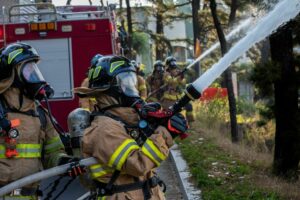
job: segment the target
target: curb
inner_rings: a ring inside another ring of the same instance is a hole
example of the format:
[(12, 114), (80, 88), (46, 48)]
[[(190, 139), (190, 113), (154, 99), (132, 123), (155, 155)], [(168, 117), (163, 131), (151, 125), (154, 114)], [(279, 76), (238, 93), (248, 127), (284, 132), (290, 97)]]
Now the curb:
[(175, 170), (177, 175), (179, 179), (179, 185), (181, 189), (183, 197), (186, 200), (201, 200), (201, 191), (192, 184), (190, 180), (191, 176), (188, 166), (185, 160), (184, 160), (180, 151), (177, 144), (173, 144), (175, 145), (170, 149), (170, 153), (171, 159), (175, 167)]

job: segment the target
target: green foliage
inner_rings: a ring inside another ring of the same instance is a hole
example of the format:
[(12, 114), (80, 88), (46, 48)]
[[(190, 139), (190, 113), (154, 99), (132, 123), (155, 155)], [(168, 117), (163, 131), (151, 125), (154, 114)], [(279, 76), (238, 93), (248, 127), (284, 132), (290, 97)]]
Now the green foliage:
[(229, 110), (228, 102), (226, 98), (219, 98), (208, 101), (205, 101), (201, 102), (196, 105), (196, 112), (199, 118), (203, 119), (208, 126), (213, 126), (213, 124), (217, 121), (227, 121), (229, 118), (229, 114), (228, 110)]
[(242, 98), (238, 98), (236, 102), (237, 112), (237, 114), (243, 114), (245, 116), (250, 117), (254, 115), (255, 115), (256, 111), (256, 109), (255, 105), (247, 100)]
[(134, 32), (132, 36), (132, 46), (135, 51), (139, 53), (137, 54), (144, 54), (148, 52), (149, 48), (148, 45), (149, 47), (149, 37), (146, 33), (138, 32)]
[(251, 182), (251, 177), (257, 169), (247, 163), (244, 163), (238, 160), (231, 155), (227, 153), (215, 144), (213, 139), (205, 139), (200, 142), (197, 137), (200, 137), (195, 132), (191, 137), (181, 142), (180, 147), (184, 157), (186, 159), (197, 184), (201, 188), (203, 200), (270, 200), (278, 200), (280, 199), (279, 195), (274, 192), (266, 190), (257, 186)]
[(281, 72), (278, 63), (277, 63), (270, 61), (266, 63), (258, 63), (254, 68), (250, 76), (250, 79), (254, 84), (258, 90), (258, 94), (263, 97), (269, 97), (273, 96), (274, 92), (274, 88), (273, 83), (281, 77)]

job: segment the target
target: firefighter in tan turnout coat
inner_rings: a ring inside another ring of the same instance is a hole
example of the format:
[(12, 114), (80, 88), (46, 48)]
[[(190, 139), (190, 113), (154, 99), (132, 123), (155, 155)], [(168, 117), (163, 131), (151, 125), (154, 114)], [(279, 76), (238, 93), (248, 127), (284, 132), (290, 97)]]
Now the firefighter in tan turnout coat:
[[(52, 167), (66, 162), (71, 158), (64, 153), (64, 147), (58, 134), (51, 123), (46, 110), (40, 105), (39, 101), (47, 96), (50, 96), (53, 91), (45, 81), (36, 64), (40, 59), (35, 49), (28, 45), (23, 43), (14, 43), (0, 50), (0, 125), (1, 129), (0, 136), (0, 185), (1, 187), (9, 183), (37, 172), (44, 168)], [(38, 193), (37, 183), (13, 191), (0, 199), (37, 199)]]
[[(75, 88), (75, 93), (81, 95), (92, 96), (96, 98), (99, 109), (91, 114), (92, 121), (91, 126), (85, 129), (82, 144), (82, 150), (84, 157), (94, 157), (100, 162), (90, 167), (91, 177), (96, 181), (97, 193), (98, 199), (131, 199), (138, 200), (149, 199), (158, 200), (165, 198), (159, 186), (164, 186), (163, 182), (156, 176), (154, 169), (160, 165), (167, 157), (169, 153), (169, 149), (173, 143), (173, 138), (177, 135), (163, 126), (158, 126), (149, 136), (140, 141), (142, 134), (138, 128), (138, 124), (140, 119), (137, 108), (145, 109), (153, 106), (144, 103), (139, 96), (136, 87), (137, 79), (135, 69), (127, 58), (116, 56), (105, 56), (98, 60), (97, 67), (89, 69), (89, 88)], [(183, 133), (187, 128), (186, 120), (183, 117), (178, 123), (184, 128)]]

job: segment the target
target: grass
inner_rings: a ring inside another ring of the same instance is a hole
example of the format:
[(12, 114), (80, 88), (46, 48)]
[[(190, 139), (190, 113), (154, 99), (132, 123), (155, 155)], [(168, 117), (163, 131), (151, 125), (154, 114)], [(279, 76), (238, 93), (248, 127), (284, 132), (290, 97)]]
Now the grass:
[(224, 133), (221, 134), (218, 127), (206, 127), (200, 123), (194, 123), (193, 128), (190, 132), (190, 137), (182, 141), (178, 141), (181, 151), (189, 166), (194, 180), (202, 191), (202, 199), (205, 200), (288, 200), (300, 200), (300, 182), (291, 184), (275, 178), (270, 174), (272, 163), (272, 153), (259, 153), (244, 145), (234, 144), (226, 137)]

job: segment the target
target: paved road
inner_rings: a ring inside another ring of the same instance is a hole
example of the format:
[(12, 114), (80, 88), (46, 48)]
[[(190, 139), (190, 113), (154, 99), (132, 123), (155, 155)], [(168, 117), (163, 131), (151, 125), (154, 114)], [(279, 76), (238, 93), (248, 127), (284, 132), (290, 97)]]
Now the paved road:
[(175, 172), (174, 166), (169, 156), (167, 160), (161, 164), (157, 171), (160, 178), (164, 181), (167, 186), (166, 197), (167, 200), (179, 200), (183, 199), (178, 182), (178, 178)]
[[(176, 174), (175, 175), (174, 167), (170, 158), (168, 158), (159, 168), (157, 172), (161, 178), (165, 182), (167, 186), (166, 197), (167, 200), (179, 200), (183, 199), (180, 190)], [(55, 200), (75, 200), (87, 192), (80, 184), (78, 179), (77, 179), (73, 181), (72, 181), (65, 191)], [(52, 189), (54, 184), (53, 184), (58, 177), (53, 178), (42, 181), (41, 185), (41, 189), (43, 190), (44, 197), (43, 195), (43, 200), (47, 199), (47, 195), (51, 190)], [(71, 180), (69, 177), (63, 177), (60, 181), (52, 195), (50, 199), (51, 200), (63, 190), (64, 190), (65, 185)]]

